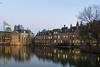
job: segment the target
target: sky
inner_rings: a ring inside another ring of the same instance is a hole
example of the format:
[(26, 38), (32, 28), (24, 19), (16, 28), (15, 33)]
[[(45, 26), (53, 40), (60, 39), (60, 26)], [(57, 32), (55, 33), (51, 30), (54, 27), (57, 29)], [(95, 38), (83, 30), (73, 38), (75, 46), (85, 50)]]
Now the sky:
[(75, 25), (77, 21), (77, 16), (80, 11), (83, 11), (84, 8), (95, 4), (95, 5), (99, 5), (100, 4), (100, 0), (0, 0), (0, 26), (0, 30), (2, 30), (3, 22), (4, 21), (6, 21), (11, 25), (12, 29), (14, 25), (16, 25), (20, 24), (24, 26), (25, 28), (29, 28), (34, 33), (38, 33), (36, 32), (43, 30), (41, 29), (45, 29), (50, 30), (56, 28), (60, 28), (64, 26), (62, 25), (70, 26), (70, 24), (71, 24)]

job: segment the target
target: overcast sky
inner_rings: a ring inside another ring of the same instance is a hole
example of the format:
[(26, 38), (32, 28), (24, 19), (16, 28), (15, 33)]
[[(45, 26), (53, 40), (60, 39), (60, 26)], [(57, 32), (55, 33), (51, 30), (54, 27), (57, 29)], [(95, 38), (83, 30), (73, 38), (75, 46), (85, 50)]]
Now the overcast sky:
[(75, 24), (77, 20), (76, 16), (77, 16), (79, 11), (81, 11), (86, 7), (90, 6), (94, 4), (98, 5), (100, 4), (100, 0), (0, 0), (1, 3), (2, 1), (2, 4), (0, 4), (0, 30), (2, 30), (3, 22), (5, 20), (13, 27), (14, 25), (21, 24), (25, 27), (29, 27), (32, 31), (34, 33), (38, 32), (39, 30), (46, 29), (60, 28), (65, 24), (67, 26), (69, 26), (71, 24), (75, 25)]

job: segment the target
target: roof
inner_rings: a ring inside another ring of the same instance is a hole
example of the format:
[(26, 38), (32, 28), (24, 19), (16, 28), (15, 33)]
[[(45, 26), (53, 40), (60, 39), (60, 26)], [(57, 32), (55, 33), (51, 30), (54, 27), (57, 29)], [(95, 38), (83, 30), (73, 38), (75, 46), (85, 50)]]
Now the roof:
[(25, 31), (26, 33), (30, 33), (32, 31), (28, 30), (16, 30), (17, 32), (22, 33)]
[(12, 33), (10, 32), (4, 31), (0, 31), (0, 33)]

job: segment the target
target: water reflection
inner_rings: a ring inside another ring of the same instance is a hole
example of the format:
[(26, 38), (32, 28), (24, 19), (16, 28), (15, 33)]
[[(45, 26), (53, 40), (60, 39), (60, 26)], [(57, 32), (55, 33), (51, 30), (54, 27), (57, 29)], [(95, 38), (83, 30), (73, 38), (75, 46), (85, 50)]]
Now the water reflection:
[(97, 67), (100, 66), (100, 55), (94, 54), (89, 54), (83, 53), (78, 49), (66, 49), (64, 50), (60, 49), (48, 48), (45, 47), (41, 48), (37, 48), (39, 49), (35, 48), (34, 50), (34, 54), (41, 60), (46, 61), (52, 61), (54, 63), (59, 63), (63, 66), (74, 67), (95, 67), (93, 66)]
[[(8, 65), (7, 67), (12, 67), (12, 65), (16, 65), (14, 66), (17, 67), (18, 64), (19, 66), (19, 64), (23, 66), (24, 64), (24, 67), (28, 67), (26, 66), (33, 67), (35, 65), (36, 67), (40, 67), (36, 65), (40, 65), (44, 65), (44, 67), (50, 67), (51, 64), (53, 67), (57, 66), (58, 67), (99, 67), (100, 65), (100, 55), (98, 54), (89, 54), (83, 53), (78, 49), (59, 49), (55, 48), (41, 47), (37, 47), (31, 48), (24, 46), (0, 46), (0, 67), (3, 67), (3, 64), (10, 64), (10, 66)], [(47, 66), (45, 65), (47, 64)], [(37, 61), (37, 64), (36, 63)], [(54, 65), (55, 64), (57, 65)]]
[(4, 58), (5, 60), (5, 58), (11, 60), (12, 58), (16, 61), (14, 62), (21, 62), (19, 61), (23, 62), (21, 61), (27, 61), (31, 59), (30, 49), (28, 47), (20, 46), (22, 47), (12, 46), (0, 46), (0, 58)]

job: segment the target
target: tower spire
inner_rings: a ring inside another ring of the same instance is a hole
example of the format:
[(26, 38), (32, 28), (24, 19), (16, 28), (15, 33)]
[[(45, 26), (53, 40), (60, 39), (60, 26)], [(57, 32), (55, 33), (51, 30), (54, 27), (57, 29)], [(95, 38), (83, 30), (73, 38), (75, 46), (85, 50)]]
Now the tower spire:
[(8, 22), (4, 20), (3, 23), (3, 30), (7, 32), (11, 32), (11, 26), (7, 23)]

